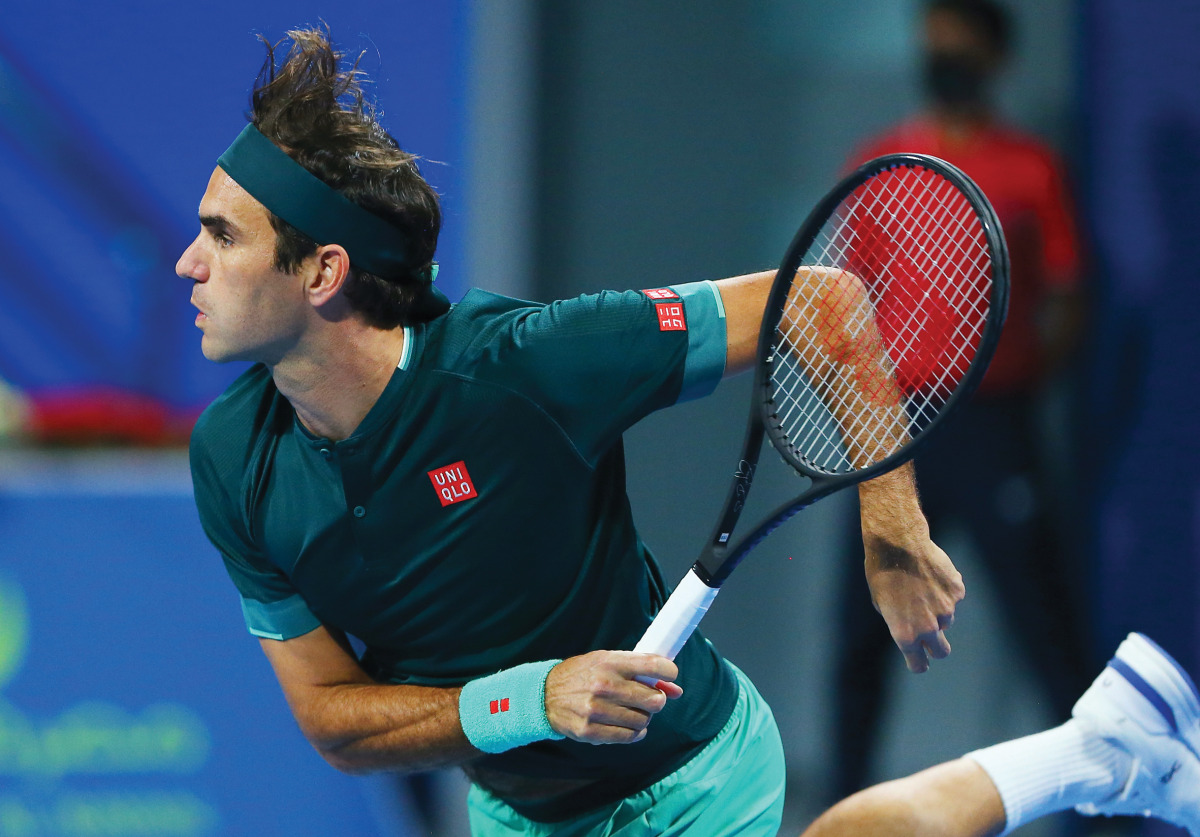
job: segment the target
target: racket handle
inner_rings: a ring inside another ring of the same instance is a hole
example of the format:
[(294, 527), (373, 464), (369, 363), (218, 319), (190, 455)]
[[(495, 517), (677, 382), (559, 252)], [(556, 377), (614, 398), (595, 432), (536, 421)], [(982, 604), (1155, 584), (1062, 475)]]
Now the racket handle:
[[(693, 570), (689, 571), (666, 602), (634, 649), (638, 652), (657, 654), (673, 660), (699, 623), (718, 593), (720, 588), (708, 587)], [(639, 676), (638, 680), (646, 685), (655, 686), (657, 679)]]

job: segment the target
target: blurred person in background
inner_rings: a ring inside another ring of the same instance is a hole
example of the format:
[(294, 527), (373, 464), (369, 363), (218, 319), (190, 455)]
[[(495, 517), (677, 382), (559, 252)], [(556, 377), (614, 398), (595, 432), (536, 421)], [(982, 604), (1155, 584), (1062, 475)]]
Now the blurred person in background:
[[(993, 106), (992, 89), (1012, 50), (1013, 25), (1009, 12), (991, 0), (933, 0), (924, 5), (922, 56), (927, 109), (865, 143), (850, 160), (852, 166), (889, 152), (920, 152), (942, 158), (962, 169), (981, 187), (996, 209), (1010, 249), (1012, 292), (1005, 331), (981, 388), (917, 462), (918, 487), (931, 528), (944, 539), (947, 525), (963, 527), (989, 571), (1009, 627), (1045, 690), (1055, 719), (1066, 718), (1092, 667), (1078, 585), (1059, 531), (1063, 501), (1050, 477), (1042, 404), (1048, 385), (1063, 373), (1079, 341), (1083, 317), (1080, 246), (1062, 164), (1045, 142), (1005, 122)], [(831, 794), (839, 799), (865, 786), (884, 708), (890, 637), (856, 582), (858, 571), (847, 569), (839, 603), (841, 647), (837, 667), (835, 713), (837, 762)]]

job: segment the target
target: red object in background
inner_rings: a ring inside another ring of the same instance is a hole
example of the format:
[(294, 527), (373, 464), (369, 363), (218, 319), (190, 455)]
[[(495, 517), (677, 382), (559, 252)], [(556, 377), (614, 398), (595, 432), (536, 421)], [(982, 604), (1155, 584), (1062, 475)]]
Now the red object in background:
[(30, 441), (36, 444), (86, 445), (91, 444), (122, 444), (146, 446), (165, 446), (186, 444), (197, 415), (173, 410), (161, 402), (139, 394), (113, 389), (91, 389), (78, 391), (29, 393), (29, 414), (25, 430)]
[(944, 159), (963, 170), (989, 198), (1002, 225), (1009, 249), (1011, 286), (1007, 318), (1002, 335), (979, 392), (995, 395), (1028, 391), (1039, 383), (1044, 363), (1044, 341), (1038, 331), (1037, 314), (1048, 294), (1080, 288), (1081, 259), (1073, 207), (1067, 191), (1065, 169), (1057, 154), (1038, 138), (1023, 131), (997, 123), (986, 124), (965, 137), (945, 132), (934, 118), (920, 115), (902, 123), (857, 150), (851, 159), (855, 164), (891, 152), (922, 152)]
[(985, 317), (979, 304), (987, 295), (986, 242), (980, 234), (946, 224), (943, 219), (931, 226), (927, 219), (949, 217), (966, 210), (965, 199), (955, 194), (942, 206), (941, 190), (932, 187), (927, 192), (912, 192), (907, 184), (914, 178), (934, 180), (939, 176), (931, 170), (906, 171), (880, 175), (859, 188), (860, 201), (847, 221), (846, 266), (866, 284), (874, 301), (876, 322), (896, 371), (897, 381), (906, 394), (951, 389), (965, 374), (978, 349)]
[(890, 269), (891, 276), (876, 305), (876, 322), (896, 369), (897, 381), (905, 393), (910, 394), (928, 389), (940, 383), (961, 381), (975, 353), (978, 333), (974, 323), (962, 330), (967, 337), (976, 336), (975, 341), (967, 346), (955, 345), (956, 333), (963, 321), (963, 316), (957, 312), (938, 286), (923, 279), (908, 259), (893, 262)]

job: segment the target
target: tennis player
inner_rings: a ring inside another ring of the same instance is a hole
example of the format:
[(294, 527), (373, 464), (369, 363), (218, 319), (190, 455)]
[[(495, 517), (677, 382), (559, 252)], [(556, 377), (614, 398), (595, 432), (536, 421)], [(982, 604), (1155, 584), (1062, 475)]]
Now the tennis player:
[[(289, 53), (280, 65), (271, 46), (253, 94), (250, 123), (219, 159), (199, 206), (201, 232), (180, 258), (176, 270), (191, 282), (205, 357), (257, 363), (208, 408), (192, 434), (192, 470), (200, 518), (238, 590), (247, 627), (258, 637), (303, 733), (330, 763), (347, 772), (404, 771), (460, 764), (471, 778), (470, 817), (475, 834), (774, 834), (780, 825), (784, 779), (782, 748), (770, 711), (747, 678), (696, 633), (674, 661), (627, 651), (641, 635), (668, 591), (634, 527), (624, 489), (621, 432), (649, 412), (711, 391), (720, 378), (750, 365), (771, 273), (533, 305), (473, 290), (452, 307), (434, 285), (440, 215), (435, 194), (363, 101), (355, 69), (344, 69), (324, 31), (291, 32)], [(912, 670), (950, 651), (943, 633), (963, 592), (960, 576), (929, 538), (909, 474), (902, 470), (860, 488), (871, 592)], [(995, 804), (996, 787), (970, 763), (949, 766), (919, 786), (937, 789), (946, 771), (962, 771)], [(864, 802), (849, 800), (849, 816), (862, 815)], [(358, 637), (366, 651), (356, 655), (347, 637)]]

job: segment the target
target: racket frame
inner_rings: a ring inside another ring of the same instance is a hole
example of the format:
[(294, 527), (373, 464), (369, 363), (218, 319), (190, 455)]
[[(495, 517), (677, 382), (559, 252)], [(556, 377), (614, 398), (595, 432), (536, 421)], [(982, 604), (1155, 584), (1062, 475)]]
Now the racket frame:
[[(870, 480), (911, 460), (926, 446), (931, 435), (976, 390), (994, 353), (1007, 312), (1009, 292), (1009, 261), (1006, 243), (995, 211), (978, 186), (962, 171), (944, 160), (923, 153), (888, 154), (868, 161), (847, 176), (814, 206), (790, 243), (769, 294), (758, 339), (752, 402), (740, 459), (719, 520), (692, 571), (710, 588), (719, 588), (746, 555), (782, 523), (811, 504), (842, 489)], [(785, 440), (769, 420), (773, 407), (771, 385), (777, 328), (782, 318), (794, 275), (802, 267), (800, 263), (834, 211), (849, 194), (878, 173), (900, 168), (923, 168), (935, 172), (954, 184), (971, 205), (981, 224), (993, 265), (988, 314), (978, 347), (967, 370), (945, 404), (919, 434), (892, 454), (866, 467), (844, 474), (832, 475), (807, 466), (793, 455)], [(749, 534), (729, 543), (750, 491), (765, 434), (787, 464), (813, 483), (804, 492), (773, 510)]]

